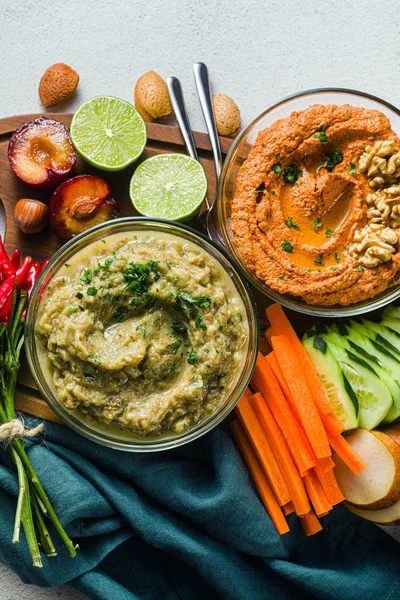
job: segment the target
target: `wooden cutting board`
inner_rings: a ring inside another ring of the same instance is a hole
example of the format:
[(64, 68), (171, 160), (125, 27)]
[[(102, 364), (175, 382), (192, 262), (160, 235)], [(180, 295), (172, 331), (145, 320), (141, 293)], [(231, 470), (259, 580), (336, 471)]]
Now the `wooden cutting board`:
[[(0, 120), (0, 198), (5, 209), (6, 221), (5, 246), (8, 252), (12, 252), (15, 248), (20, 248), (22, 256), (29, 254), (35, 259), (41, 260), (52, 255), (64, 242), (48, 228), (40, 234), (28, 235), (21, 232), (15, 224), (13, 216), (14, 204), (21, 198), (33, 198), (48, 203), (51, 192), (37, 190), (24, 184), (12, 172), (7, 159), (8, 142), (12, 134), (21, 124), (41, 116), (53, 118), (69, 126), (73, 115), (60, 113), (20, 115)], [(140, 161), (131, 167), (121, 172), (111, 173), (96, 170), (79, 157), (71, 175), (75, 175), (83, 173), (96, 174), (108, 181), (114, 197), (118, 203), (122, 216), (131, 216), (137, 214), (129, 198), (129, 182), (135, 167)], [(16, 398), (16, 407), (25, 413), (56, 422), (60, 422), (58, 418), (41, 398), (25, 361), (20, 368)], [(186, 152), (179, 128), (173, 125), (147, 124), (148, 141), (141, 160), (160, 153), (171, 152)], [(210, 142), (207, 134), (194, 132), (194, 138), (200, 160), (208, 180), (208, 194), (211, 199), (215, 194), (216, 182)], [(265, 315), (265, 308), (268, 304), (267, 300), (258, 290), (253, 290), (259, 312), (261, 332), (261, 351), (266, 351), (268, 346), (264, 334), (267, 323)], [(225, 156), (233, 141), (228, 138), (220, 138), (222, 151)], [(303, 331), (306, 326), (305, 317), (293, 314), (299, 330)]]

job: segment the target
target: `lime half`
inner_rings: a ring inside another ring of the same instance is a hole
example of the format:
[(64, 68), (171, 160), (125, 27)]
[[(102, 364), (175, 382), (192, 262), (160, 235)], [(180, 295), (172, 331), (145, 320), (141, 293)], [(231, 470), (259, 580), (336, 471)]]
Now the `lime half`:
[(186, 155), (180, 154), (160, 154), (149, 158), (139, 165), (131, 179), (130, 190), (130, 197), (135, 208), (141, 215), (183, 222), (195, 216), (204, 200), (207, 189), (207, 180), (203, 169), (199, 162)]
[(146, 127), (144, 121), (134, 107), (127, 101), (114, 97), (107, 96), (99, 97), (91, 98), (76, 111), (72, 120), (70, 132), (73, 143), (79, 154), (90, 164), (100, 169), (108, 171), (118, 171), (124, 169), (140, 157), (147, 142)]

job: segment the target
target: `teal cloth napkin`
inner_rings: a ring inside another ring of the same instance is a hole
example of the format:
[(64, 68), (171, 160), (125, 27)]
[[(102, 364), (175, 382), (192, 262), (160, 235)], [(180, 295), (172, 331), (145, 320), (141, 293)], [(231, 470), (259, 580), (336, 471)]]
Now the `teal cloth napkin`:
[(233, 442), (222, 430), (216, 430), (193, 443), (171, 451), (146, 455), (124, 453), (107, 449), (86, 440), (65, 427), (46, 423), (46, 438), (41, 444), (28, 442), (29, 455), (65, 527), (80, 549), (75, 559), (70, 559), (55, 535), (54, 541), (59, 552), (56, 558), (44, 558), (44, 569), (33, 569), (24, 540), (18, 546), (11, 543), (17, 489), (16, 478), (7, 453), (0, 449), (0, 561), (16, 572), (24, 582), (46, 587), (69, 583), (92, 598), (104, 600), (231, 600), (298, 600), (313, 598), (340, 600), (395, 600), (400, 598), (400, 546), (379, 528), (354, 516), (343, 507), (336, 507), (323, 521), (324, 531), (306, 539), (296, 516), (289, 516), (291, 532), (283, 536), (278, 535), (262, 505)]

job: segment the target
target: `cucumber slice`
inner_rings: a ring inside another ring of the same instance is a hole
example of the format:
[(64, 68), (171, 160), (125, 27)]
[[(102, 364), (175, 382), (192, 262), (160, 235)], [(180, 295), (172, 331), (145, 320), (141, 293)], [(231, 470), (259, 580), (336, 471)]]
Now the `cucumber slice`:
[(390, 305), (383, 310), (382, 315), (384, 317), (391, 317), (400, 319), (400, 306)]
[(326, 342), (328, 348), (332, 353), (339, 365), (357, 398), (359, 406), (359, 426), (368, 429), (372, 429), (378, 426), (385, 417), (393, 405), (393, 398), (387, 386), (379, 379), (374, 370), (366, 361), (333, 342), (331, 338), (332, 332), (321, 336)]
[(400, 376), (399, 364), (394, 360), (384, 355), (376, 348), (368, 338), (359, 334), (348, 326), (347, 329), (348, 335), (345, 337), (336, 335), (334, 342), (341, 344), (347, 351), (349, 358), (354, 358), (352, 352), (366, 362), (373, 369), (375, 373), (387, 386), (393, 398), (393, 404), (383, 421), (387, 423), (391, 422), (400, 416), (400, 385), (396, 378)]
[[(335, 413), (343, 424), (346, 430), (355, 429), (358, 425), (358, 416), (357, 418), (358, 407), (356, 398), (351, 396), (346, 389), (346, 383), (342, 372), (337, 362), (329, 350), (327, 349), (325, 353), (315, 347), (313, 338), (304, 336), (302, 342), (326, 391)], [(356, 405), (354, 404), (355, 399)]]
[[(395, 355), (400, 361), (400, 334), (397, 334), (395, 331), (374, 322), (363, 319), (362, 324), (366, 327), (367, 331), (367, 335), (386, 348), (390, 353)], [(368, 332), (373, 332), (372, 334)]]
[[(393, 331), (399, 334), (400, 334), (400, 319), (393, 317), (386, 317), (381, 320), (379, 324), (390, 329), (393, 333)], [(400, 339), (399, 337), (399, 341), (400, 343)]]

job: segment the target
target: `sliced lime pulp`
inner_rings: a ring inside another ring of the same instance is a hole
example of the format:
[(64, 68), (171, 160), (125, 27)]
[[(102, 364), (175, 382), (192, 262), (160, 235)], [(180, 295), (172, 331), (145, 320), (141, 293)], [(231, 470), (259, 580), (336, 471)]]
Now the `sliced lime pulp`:
[(118, 98), (107, 96), (100, 96), (90, 99), (78, 108), (72, 120), (71, 127), (71, 137), (74, 145), (79, 154), (90, 164), (100, 169), (108, 171), (118, 171), (123, 169), (139, 158), (143, 151), (147, 141), (146, 128), (144, 121), (134, 107), (128, 102)]
[(207, 180), (203, 169), (199, 162), (186, 155), (180, 154), (160, 154), (149, 158), (139, 165), (131, 179), (130, 190), (130, 197), (135, 208), (141, 215), (183, 222), (188, 220), (195, 216), (205, 197), (207, 189)]

